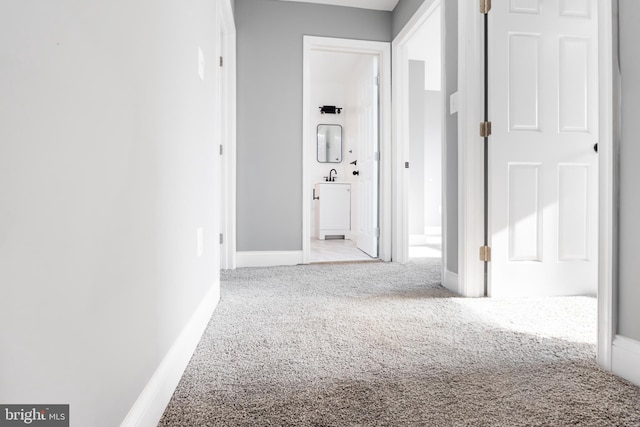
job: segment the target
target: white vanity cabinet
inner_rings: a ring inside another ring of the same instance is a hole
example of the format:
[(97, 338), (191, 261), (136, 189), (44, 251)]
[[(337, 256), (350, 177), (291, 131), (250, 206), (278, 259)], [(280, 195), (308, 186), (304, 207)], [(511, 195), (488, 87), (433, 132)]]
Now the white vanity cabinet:
[(321, 240), (325, 240), (326, 236), (341, 236), (346, 238), (351, 228), (351, 185), (347, 183), (319, 183), (315, 185), (315, 196), (320, 199), (315, 200), (315, 211), (316, 215), (315, 219), (316, 237)]

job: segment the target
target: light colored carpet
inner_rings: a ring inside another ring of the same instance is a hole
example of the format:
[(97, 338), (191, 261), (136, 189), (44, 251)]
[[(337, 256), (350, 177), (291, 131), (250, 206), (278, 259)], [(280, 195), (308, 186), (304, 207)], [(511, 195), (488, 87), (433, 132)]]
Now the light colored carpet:
[(429, 259), (407, 265), (368, 263), (245, 269), (222, 272), (222, 299), (159, 425), (164, 426), (640, 426), (640, 389), (599, 369), (595, 362), (596, 299), (584, 297), (510, 300), (458, 298), (440, 286), (439, 262)]

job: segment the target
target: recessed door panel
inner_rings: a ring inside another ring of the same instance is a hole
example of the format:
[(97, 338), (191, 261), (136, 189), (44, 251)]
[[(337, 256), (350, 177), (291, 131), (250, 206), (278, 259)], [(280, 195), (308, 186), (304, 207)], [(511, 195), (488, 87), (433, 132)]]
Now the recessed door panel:
[(558, 238), (558, 261), (565, 261), (588, 260), (588, 252), (589, 196), (588, 192), (589, 186), (589, 165), (560, 165), (558, 170), (559, 182), (558, 207), (559, 215)]
[(589, 38), (560, 37), (559, 42), (559, 119), (559, 131), (564, 132), (581, 131), (588, 132), (589, 100), (588, 80), (589, 76)]
[(569, 17), (590, 18), (591, 14), (591, 0), (560, 0), (560, 15), (563, 16)]
[(539, 35), (531, 34), (510, 34), (509, 39), (509, 96), (508, 100), (509, 118), (509, 127), (511, 131), (528, 130), (539, 130), (539, 102), (540, 82), (539, 78), (540, 56), (540, 40)]
[(510, 0), (510, 12), (514, 13), (538, 14), (540, 9), (540, 0)]
[(509, 247), (509, 261), (540, 261), (542, 256), (541, 251), (541, 227), (542, 223), (540, 198), (539, 173), (540, 169), (539, 165), (525, 164), (511, 164), (509, 168)]

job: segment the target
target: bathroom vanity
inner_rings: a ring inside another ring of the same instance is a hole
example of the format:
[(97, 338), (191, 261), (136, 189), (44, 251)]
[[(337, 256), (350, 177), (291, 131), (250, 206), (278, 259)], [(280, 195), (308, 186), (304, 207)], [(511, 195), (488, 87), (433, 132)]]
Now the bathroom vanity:
[(326, 182), (315, 184), (315, 195), (317, 200), (315, 200), (315, 232), (317, 239), (324, 240), (329, 236), (346, 238), (351, 229), (351, 184), (345, 183)]

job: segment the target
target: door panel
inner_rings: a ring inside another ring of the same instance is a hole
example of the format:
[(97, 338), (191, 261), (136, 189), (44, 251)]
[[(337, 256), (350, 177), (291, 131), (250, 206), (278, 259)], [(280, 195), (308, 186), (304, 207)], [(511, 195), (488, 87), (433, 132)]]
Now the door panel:
[(356, 238), (357, 247), (364, 252), (374, 258), (378, 256), (378, 170), (379, 160), (377, 155), (379, 148), (379, 124), (378, 63), (377, 56), (365, 57), (361, 64), (363, 78), (359, 79), (357, 112), (358, 116), (358, 165), (359, 169), (358, 190), (358, 226)]
[(509, 261), (541, 261), (541, 230), (542, 216), (540, 198), (539, 165), (519, 164), (512, 164), (509, 168), (509, 204), (508, 208), (509, 220)]
[(597, 141), (597, 27), (595, 2), (587, 0), (568, 0), (556, 2), (543, 2), (531, 0), (512, 0), (508, 2), (494, 2), (489, 17), (490, 117), (494, 131), (490, 139), (490, 225), (492, 256), (490, 267), (490, 294), (494, 296), (595, 294), (597, 282), (597, 156), (592, 147)]
[(588, 65), (590, 47), (589, 46), (590, 40), (586, 38), (566, 37), (561, 37), (559, 44), (559, 124), (560, 132), (570, 132), (575, 131), (588, 132), (589, 91), (584, 89), (589, 86), (589, 72)]
[(509, 34), (509, 94), (508, 107), (510, 130), (539, 130), (539, 103), (540, 83), (539, 79), (540, 57), (540, 35), (534, 34)]

